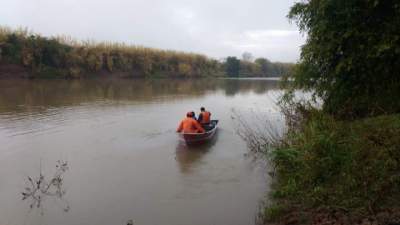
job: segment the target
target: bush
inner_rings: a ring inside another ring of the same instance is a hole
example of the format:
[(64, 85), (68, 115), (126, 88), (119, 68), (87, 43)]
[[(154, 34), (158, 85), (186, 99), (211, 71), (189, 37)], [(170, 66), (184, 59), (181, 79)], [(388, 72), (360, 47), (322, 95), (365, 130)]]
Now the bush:
[(300, 62), (292, 76), (295, 87), (313, 91), (315, 95), (323, 100), (324, 104), (323, 108), (325, 112), (342, 118), (351, 119), (400, 112), (400, 101), (397, 100), (400, 95), (400, 37), (399, 33), (400, 21), (400, 3), (395, 0), (307, 0), (295, 4), (289, 14), (289, 18), (297, 22), (301, 31), (308, 34), (306, 43), (302, 48)]
[(265, 220), (269, 222), (277, 221), (279, 219), (287, 212), (286, 207), (283, 206), (278, 204), (275, 204), (264, 208), (263, 215), (261, 216), (265, 219), (262, 220)]
[(350, 122), (336, 121), (333, 117), (315, 110), (309, 119), (303, 121), (300, 132), (289, 133), (284, 144), (271, 153), (273, 163), (276, 167), (276, 172), (278, 176), (276, 191), (273, 195), (277, 198), (283, 198), (307, 206), (324, 206), (349, 210), (372, 211), (391, 206), (399, 206), (400, 188), (400, 129), (400, 115), (383, 116)]
[(22, 54), (22, 51), (23, 43), (21, 39), (17, 34), (13, 33), (8, 35), (7, 36), (6, 43), (5, 43), (3, 48), (2, 46), (2, 58), (7, 58), (9, 62), (13, 63), (17, 63), (17, 64), (21, 63), (22, 57), (21, 52)]

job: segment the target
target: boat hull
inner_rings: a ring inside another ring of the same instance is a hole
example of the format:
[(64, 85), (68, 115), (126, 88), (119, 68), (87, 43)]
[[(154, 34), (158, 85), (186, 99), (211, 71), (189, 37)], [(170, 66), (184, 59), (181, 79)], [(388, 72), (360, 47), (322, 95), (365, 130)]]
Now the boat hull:
[(217, 130), (217, 128), (218, 120), (213, 120), (211, 121), (212, 127), (213, 128), (209, 130), (204, 133), (181, 133), (180, 136), (185, 142), (186, 144), (190, 145), (194, 145), (206, 143), (208, 141), (213, 138)]

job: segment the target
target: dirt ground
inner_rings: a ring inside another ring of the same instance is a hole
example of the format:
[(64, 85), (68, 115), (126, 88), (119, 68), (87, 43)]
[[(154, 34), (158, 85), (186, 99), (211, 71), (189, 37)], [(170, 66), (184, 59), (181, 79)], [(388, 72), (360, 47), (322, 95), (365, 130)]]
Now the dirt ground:
[(5, 78), (28, 78), (30, 77), (30, 73), (29, 69), (19, 65), (11, 64), (0, 63), (0, 79)]
[(393, 209), (387, 210), (377, 213), (374, 215), (352, 215), (342, 210), (332, 210), (318, 209), (316, 210), (294, 210), (282, 218), (279, 222), (273, 223), (266, 223), (266, 225), (295, 225), (299, 224), (316, 225), (400, 225), (400, 209)]

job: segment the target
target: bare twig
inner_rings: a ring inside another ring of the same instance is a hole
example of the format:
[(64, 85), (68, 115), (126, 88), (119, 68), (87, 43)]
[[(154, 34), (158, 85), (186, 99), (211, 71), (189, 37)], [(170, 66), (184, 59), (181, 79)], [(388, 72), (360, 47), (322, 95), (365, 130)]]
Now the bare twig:
[[(62, 186), (63, 182), (63, 174), (69, 169), (67, 162), (58, 160), (56, 166), (56, 170), (54, 174), (49, 181), (45, 177), (42, 172), (42, 166), (40, 161), (40, 166), (39, 177), (35, 179), (29, 176), (27, 178), (29, 182), (30, 187), (26, 187), (22, 193), (23, 196), (22, 200), (30, 199), (33, 202), (30, 204), (30, 208), (36, 207), (41, 209), (41, 214), (43, 214), (43, 207), (42, 203), (46, 197), (53, 196), (58, 197), (56, 198), (62, 199), (63, 195), (66, 193)], [(68, 202), (63, 209), (65, 211), (69, 211), (70, 207), (69, 207)]]

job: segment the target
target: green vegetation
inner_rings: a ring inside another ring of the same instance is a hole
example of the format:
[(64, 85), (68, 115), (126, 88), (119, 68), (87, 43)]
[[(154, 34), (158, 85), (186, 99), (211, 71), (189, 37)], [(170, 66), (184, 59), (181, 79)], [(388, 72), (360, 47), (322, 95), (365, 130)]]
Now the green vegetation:
[(233, 77), (237, 77), (239, 76), (240, 64), (240, 60), (239, 60), (235, 57), (227, 57), (225, 65), (226, 69), (226, 72), (228, 76)]
[(118, 73), (128, 77), (157, 77), (161, 75), (167, 77), (196, 77), (213, 76), (218, 75), (220, 70), (218, 61), (214, 60), (202, 55), (172, 51), (167, 51), (115, 43), (101, 43), (79, 42), (66, 38), (48, 38), (22, 30), (15, 31), (5, 28), (0, 28), (0, 38), (1, 62), (21, 65), (29, 69), (32, 73), (32, 77), (60, 77), (75, 78), (90, 74), (103, 74)]
[(399, 31), (400, 23), (400, 3), (395, 0), (308, 0), (294, 5), (289, 14), (289, 18), (296, 21), (302, 31), (307, 33), (308, 39), (301, 52), (301, 60), (294, 73), (293, 78), (295, 87), (314, 91), (316, 96), (324, 101), (323, 108), (325, 112), (344, 118), (354, 118), (389, 113), (400, 112), (400, 101), (397, 100), (400, 95), (400, 35)]
[(400, 114), (356, 120), (351, 122), (336, 120), (332, 117), (318, 111), (312, 111), (297, 132), (291, 132), (286, 136), (285, 143), (270, 153), (278, 175), (276, 187), (272, 195), (277, 199), (289, 199), (292, 204), (301, 205), (305, 208), (322, 206), (330, 208), (360, 213), (371, 213), (392, 207), (399, 206), (400, 190)]
[(151, 78), (166, 77), (192, 78), (226, 76), (236, 77), (259, 76), (281, 76), (287, 73), (293, 64), (288, 63), (272, 63), (266, 59), (261, 59), (254, 62), (239, 60), (235, 57), (227, 57), (226, 61), (222, 62), (207, 57), (203, 55), (173, 51), (169, 51), (115, 43), (80, 42), (66, 37), (49, 38), (23, 30), (14, 30), (4, 27), (0, 27), (0, 65), (18, 65), (28, 70), (31, 78), (78, 78), (82, 77), (114, 74), (125, 77), (147, 77)]
[(246, 59), (240, 60), (235, 57), (227, 57), (227, 58), (223, 65), (226, 75), (230, 77), (279, 77), (283, 76), (288, 75), (293, 68), (294, 64), (290, 63), (284, 63), (276, 62), (274, 63), (264, 58), (257, 58), (254, 62), (250, 59)]
[(240, 67), (240, 72), (241, 76), (250, 77), (279, 77), (288, 75), (289, 73), (292, 69), (294, 65), (294, 64), (290, 63), (274, 62), (272, 62), (265, 58), (257, 58), (254, 62), (250, 61), (241, 60)]
[[(297, 218), (296, 223), (312, 223), (314, 218), (320, 216), (321, 209), (334, 216), (328, 216), (328, 223), (353, 224), (349, 221), (341, 223), (339, 216), (358, 219), (369, 218), (375, 224), (383, 223), (376, 215), (381, 212), (386, 212), (389, 218), (396, 208), (400, 207), (400, 107), (400, 33), (400, 5), (399, 1), (383, 0), (307, 0), (295, 4), (289, 14), (289, 18), (297, 22), (301, 30), (307, 34), (307, 42), (302, 48), (301, 59), (285, 83), (288, 90), (281, 102), (282, 110), (286, 117), (288, 128), (282, 139), (275, 143), (266, 153), (274, 167), (275, 176), (272, 194), (273, 203), (263, 210), (267, 219), (287, 223), (291, 213)], [(311, 91), (314, 99), (301, 102), (295, 100), (295, 90)], [(385, 224), (395, 223), (389, 220)], [(326, 224), (321, 221), (317, 224)]]

